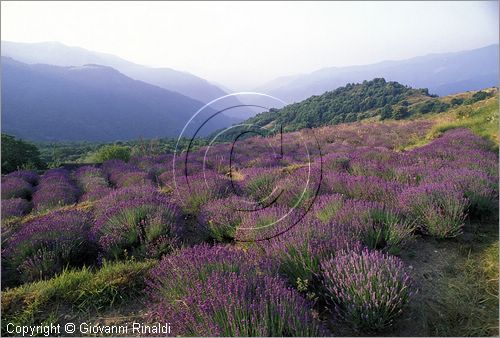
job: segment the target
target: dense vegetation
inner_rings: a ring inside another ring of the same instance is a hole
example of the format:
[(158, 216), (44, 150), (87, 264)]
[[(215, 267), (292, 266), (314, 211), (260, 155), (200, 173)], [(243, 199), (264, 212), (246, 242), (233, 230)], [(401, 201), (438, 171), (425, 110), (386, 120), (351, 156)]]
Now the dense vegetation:
[(409, 105), (409, 101), (432, 97), (426, 89), (413, 89), (395, 82), (387, 82), (381, 78), (377, 78), (370, 81), (365, 81), (360, 84), (349, 84), (345, 86), (318, 96), (313, 96), (301, 102), (289, 105), (281, 109), (262, 113), (248, 121), (262, 127), (272, 123), (276, 125), (283, 125), (285, 130), (296, 130), (327, 125), (333, 125), (348, 122), (353, 122), (379, 115), (381, 110), (389, 112), (387, 117), (399, 117), (398, 113), (391, 113), (397, 111), (396, 107), (405, 107)]
[(2, 165), (1, 169), (3, 174), (4, 174), (21, 169), (43, 169), (46, 165), (41, 159), (39, 150), (35, 145), (16, 138), (13, 136), (2, 133), (1, 138), (2, 152), (1, 150), (2, 160)]
[[(166, 138), (160, 138), (149, 140), (135, 140), (110, 143), (77, 142), (35, 143), (40, 150), (41, 158), (51, 167), (56, 167), (66, 163), (88, 163), (103, 162), (98, 154), (102, 148), (109, 146), (116, 146), (128, 148), (131, 156), (135, 156), (158, 155), (164, 153), (174, 153), (178, 139)], [(192, 139), (182, 138), (179, 142), (178, 150), (181, 151), (187, 148), (191, 142), (191, 149), (197, 149), (201, 146), (209, 144), (207, 140), (202, 138)]]

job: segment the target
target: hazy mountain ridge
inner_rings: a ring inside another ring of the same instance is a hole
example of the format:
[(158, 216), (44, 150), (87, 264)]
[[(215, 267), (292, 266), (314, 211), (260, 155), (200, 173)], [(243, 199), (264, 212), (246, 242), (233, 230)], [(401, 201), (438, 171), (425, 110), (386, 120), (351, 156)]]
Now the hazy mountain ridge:
[[(189, 97), (206, 104), (227, 94), (224, 90), (204, 79), (193, 74), (164, 67), (157, 68), (140, 65), (111, 54), (96, 52), (79, 47), (70, 47), (58, 42), (24, 43), (1, 41), (1, 54), (28, 64), (47, 64), (59, 66), (81, 66), (89, 64), (94, 64), (112, 67), (127, 76)], [(239, 109), (225, 114), (234, 117), (240, 116), (242, 120), (251, 116), (257, 112)], [(236, 98), (232, 97), (223, 101), (230, 105), (237, 105), (241, 104)], [(221, 108), (215, 105), (214, 109)]]
[(393, 61), (385, 61), (375, 64), (344, 67), (334, 67), (324, 68), (311, 73), (282, 78), (281, 81), (274, 80), (256, 88), (256, 91), (264, 90), (269, 94), (280, 98), (291, 103), (300, 101), (314, 95), (319, 95), (349, 83), (362, 81), (373, 78), (382, 77), (390, 81), (396, 81), (415, 88), (428, 88), (430, 93), (441, 95), (445, 95), (494, 86), (498, 86), (499, 71), (498, 66), (499, 55), (498, 50), (498, 45), (492, 45), (481, 48), (453, 53), (430, 54), (405, 60)]
[[(27, 139), (51, 141), (57, 140), (74, 141), (78, 140), (105, 141), (162, 137), (177, 137), (187, 121), (204, 104), (190, 98), (147, 83), (129, 78), (113, 68), (99, 65), (89, 65), (73, 67), (62, 67), (42, 64), (30, 65), (2, 56), (2, 131)], [(222, 115), (205, 126), (202, 132), (206, 134), (216, 129), (235, 123), (237, 121)], [(210, 115), (215, 111), (211, 109), (207, 109), (189, 126), (188, 135)]]

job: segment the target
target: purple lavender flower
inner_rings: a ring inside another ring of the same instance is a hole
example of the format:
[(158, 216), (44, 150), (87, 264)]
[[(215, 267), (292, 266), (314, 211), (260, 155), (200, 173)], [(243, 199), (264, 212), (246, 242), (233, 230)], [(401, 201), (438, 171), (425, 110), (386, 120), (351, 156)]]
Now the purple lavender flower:
[(328, 187), (331, 192), (343, 194), (351, 198), (380, 202), (389, 205), (394, 205), (398, 193), (402, 190), (403, 186), (399, 183), (391, 181), (387, 181), (379, 177), (357, 176), (346, 174), (341, 174), (329, 173), (323, 178), (323, 183)]
[(472, 169), (462, 168), (458, 169), (452, 168), (443, 168), (429, 174), (423, 181), (425, 183), (434, 183), (449, 182), (457, 188), (469, 202), (469, 213), (480, 217), (494, 212), (498, 203), (498, 181), (484, 172), (476, 169)]
[(32, 185), (36, 185), (38, 183), (39, 177), (35, 172), (28, 170), (19, 170), (13, 172), (6, 175), (6, 178), (15, 177), (20, 178)]
[(376, 331), (391, 325), (394, 319), (401, 314), (413, 293), (410, 278), (403, 265), (402, 261), (395, 257), (384, 254), (377, 251), (370, 251), (366, 249), (360, 252), (351, 251), (323, 261), (321, 265), (323, 271), (324, 285), (328, 292), (329, 298), (338, 314), (345, 320), (359, 329), (369, 331)]
[(126, 163), (120, 160), (110, 160), (102, 163), (102, 168), (103, 172), (107, 174), (109, 181), (116, 186), (119, 187), (137, 186), (144, 185), (154, 185), (149, 175), (130, 163)]
[(32, 206), (30, 202), (24, 199), (20, 198), (11, 198), (13, 199), (3, 200), (2, 199), (1, 208), (2, 219), (4, 219), (15, 216), (22, 216), (26, 214), (30, 211)]
[[(150, 273), (146, 281), (148, 294), (151, 301), (151, 317), (157, 320), (161, 318), (174, 318), (179, 323), (174, 334), (187, 335), (216, 335), (220, 334), (239, 335), (311, 335), (318, 334), (319, 326), (312, 318), (310, 303), (304, 300), (294, 291), (288, 288), (276, 278), (259, 276), (257, 271), (265, 271), (266, 265), (254, 250), (246, 251), (234, 246), (209, 246), (205, 244), (180, 250), (163, 258), (160, 262)], [(236, 318), (228, 317), (221, 323), (215, 312), (216, 309)], [(219, 304), (213, 308), (209, 306), (214, 303)], [(218, 295), (212, 294), (217, 290)], [(287, 323), (278, 325), (274, 323)]]
[(202, 209), (198, 218), (202, 226), (209, 230), (211, 237), (220, 242), (232, 241), (235, 237), (236, 229), (241, 223), (243, 218), (247, 212), (246, 210), (254, 210), (256, 206), (243, 199), (236, 196), (232, 196), (227, 198), (208, 202)]
[(210, 201), (222, 198), (227, 197), (232, 190), (231, 181), (225, 177), (212, 171), (206, 171), (190, 176), (183, 176), (175, 178), (175, 185), (174, 198), (186, 214), (196, 216), (204, 205)]
[(64, 169), (50, 169), (41, 178), (39, 183), (33, 196), (33, 202), (35, 209), (41, 210), (63, 205), (75, 203), (77, 202), (80, 191), (76, 186), (72, 179), (71, 179), (68, 171)]
[(75, 210), (65, 210), (51, 213), (24, 224), (10, 236), (3, 253), (8, 269), (16, 271), (22, 281), (31, 281), (35, 279), (51, 277), (56, 272), (60, 272), (66, 266), (80, 266), (85, 263), (93, 262), (96, 252), (89, 235), (90, 214)]
[[(107, 257), (116, 259), (129, 254), (140, 257), (145, 256), (149, 253), (153, 253), (158, 257), (171, 251), (177, 244), (177, 238), (181, 235), (180, 214), (177, 206), (153, 189), (148, 190), (146, 186), (142, 191), (138, 189), (129, 189), (129, 192), (143, 194), (143, 196), (130, 197), (119, 193), (107, 195), (98, 206), (99, 213), (91, 232), (98, 242), (101, 249)], [(119, 200), (114, 200), (114, 205), (106, 209), (100, 209), (115, 196), (123, 198)]]
[(2, 195), (2, 199), (17, 198), (29, 198), (33, 190), (31, 184), (30, 184), (21, 178), (17, 177), (7, 177), (2, 179), (1, 189)]
[(441, 238), (455, 237), (461, 234), (466, 215), (465, 213), (468, 203), (456, 186), (450, 183), (430, 183), (407, 189), (400, 194), (399, 199), (401, 210), (414, 220), (423, 232), (436, 237)]
[(195, 283), (190, 296), (177, 303), (175, 307), (165, 308), (166, 311), (156, 314), (156, 318), (169, 318), (177, 323), (174, 334), (178, 335), (197, 336), (316, 336), (324, 332), (312, 314), (311, 304), (277, 278), (265, 276), (242, 276), (235, 273), (225, 273), (215, 272), (208, 277), (206, 281)]
[(104, 187), (108, 187), (108, 183), (104, 173), (100, 168), (89, 166), (83, 166), (78, 169), (74, 174), (76, 180), (82, 191), (87, 192), (97, 188)]

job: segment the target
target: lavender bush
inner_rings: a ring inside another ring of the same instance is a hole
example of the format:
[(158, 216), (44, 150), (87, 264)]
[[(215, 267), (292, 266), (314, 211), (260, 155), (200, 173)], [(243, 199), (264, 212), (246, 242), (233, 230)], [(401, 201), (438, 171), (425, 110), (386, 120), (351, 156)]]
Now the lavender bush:
[(178, 203), (186, 214), (196, 216), (204, 205), (210, 201), (226, 197), (231, 192), (232, 188), (230, 180), (223, 176), (212, 171), (208, 171), (186, 177), (185, 176), (177, 177), (175, 181), (175, 191), (173, 195)]
[(323, 261), (321, 265), (323, 272), (324, 286), (337, 314), (356, 328), (363, 330), (374, 331), (382, 329), (390, 325), (396, 317), (400, 315), (413, 294), (409, 276), (400, 259), (375, 251), (364, 250), (360, 252), (351, 251)]
[(32, 185), (36, 185), (38, 183), (39, 177), (35, 172), (28, 170), (19, 170), (13, 172), (6, 175), (6, 178), (9, 178), (14, 177), (23, 179), (23, 180)]
[(147, 290), (152, 304), (150, 315), (154, 320), (175, 319), (178, 324), (174, 333), (180, 335), (242, 335), (246, 336), (275, 335), (318, 335), (319, 325), (312, 319), (311, 304), (304, 300), (294, 291), (288, 288), (278, 279), (260, 275), (259, 271), (266, 272), (268, 264), (253, 251), (244, 251), (233, 246), (216, 246), (200, 245), (192, 248), (187, 248), (164, 257), (147, 278)]
[(210, 233), (211, 237), (220, 242), (225, 242), (234, 240), (237, 228), (241, 223), (243, 218), (247, 212), (247, 208), (254, 209), (255, 205), (247, 203), (244, 199), (239, 198), (235, 196), (230, 197), (209, 202), (202, 208), (199, 217), (199, 221)]
[(19, 279), (25, 282), (51, 277), (67, 266), (80, 266), (85, 263), (92, 262), (96, 255), (95, 247), (89, 234), (90, 214), (75, 210), (57, 211), (35, 219), (23, 225), (10, 236), (7, 244), (2, 253), (10, 271), (17, 275)]
[(64, 169), (51, 169), (42, 176), (34, 194), (33, 195), (33, 203), (35, 208), (39, 210), (47, 209), (68, 204), (76, 203), (77, 202), (80, 191), (72, 180), (68, 171)]
[(140, 257), (148, 256), (157, 257), (169, 252), (177, 245), (178, 238), (181, 234), (179, 208), (163, 196), (151, 189), (151, 194), (140, 198), (126, 199), (115, 203), (113, 207), (105, 210), (98, 216), (92, 229), (92, 233), (98, 241), (100, 248), (106, 257), (116, 259), (129, 255)]
[(17, 177), (8, 177), (2, 180), (2, 190), (1, 188), (2, 195), (2, 199), (19, 198), (29, 198), (31, 195), (33, 189), (31, 185), (27, 182), (21, 178)]
[(153, 185), (151, 178), (148, 174), (140, 170), (140, 169), (133, 165), (120, 160), (110, 160), (103, 163), (102, 168), (103, 172), (107, 175), (109, 180), (114, 186), (118, 187), (141, 186), (148, 186)]
[(402, 192), (399, 199), (402, 210), (407, 213), (409, 218), (413, 218), (419, 227), (423, 232), (438, 238), (444, 238), (455, 237), (462, 233), (462, 229), (466, 215), (465, 213), (468, 203), (457, 188), (453, 184), (447, 183), (431, 183), (408, 189)]
[(2, 219), (4, 219), (15, 216), (22, 216), (26, 214), (30, 211), (32, 206), (30, 202), (24, 199), (20, 198), (13, 198), (6, 200), (2, 200), (1, 205), (1, 209)]
[(162, 317), (179, 323), (175, 329), (175, 335), (200, 336), (318, 336), (322, 332), (319, 323), (314, 319), (310, 304), (294, 290), (285, 286), (283, 282), (277, 278), (265, 276), (243, 276), (233, 273), (226, 274), (218, 272), (209, 276), (205, 282), (197, 282), (191, 291), (191, 295), (179, 303), (177, 307), (168, 309)]

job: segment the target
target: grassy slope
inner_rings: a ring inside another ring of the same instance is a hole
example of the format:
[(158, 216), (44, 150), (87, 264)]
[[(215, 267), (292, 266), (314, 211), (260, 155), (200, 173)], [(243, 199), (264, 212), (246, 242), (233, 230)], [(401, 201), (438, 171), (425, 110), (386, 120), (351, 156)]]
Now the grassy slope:
[[(434, 114), (424, 118), (431, 120), (435, 124), (424, 139), (416, 139), (408, 145), (400, 150), (406, 150), (426, 144), (438, 137), (444, 132), (451, 129), (464, 127), (469, 128), (475, 133), (492, 141), (494, 151), (498, 151), (499, 135), (499, 101), (498, 90), (494, 89), (488, 91), (494, 91), (495, 95), (488, 99), (477, 102), (471, 105), (463, 105), (450, 109), (447, 113)], [(473, 95), (471, 93), (465, 94), (455, 95), (461, 98), (467, 98)], [(449, 96), (442, 99), (446, 102), (456, 96)]]
[(2, 335), (6, 335), (5, 326), (9, 322), (19, 325), (37, 325), (41, 323), (53, 323), (80, 322), (84, 319), (95, 319), (100, 318), (101, 314), (127, 303), (138, 303), (144, 298), (143, 291), (145, 286), (143, 277), (153, 265), (153, 261), (138, 262), (134, 261), (113, 263), (106, 263), (98, 270), (92, 270), (88, 268), (77, 270), (65, 271), (58, 276), (49, 280), (26, 284), (19, 287), (2, 292)]

